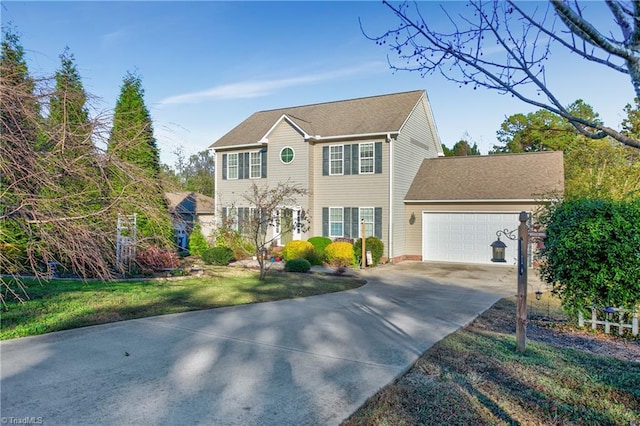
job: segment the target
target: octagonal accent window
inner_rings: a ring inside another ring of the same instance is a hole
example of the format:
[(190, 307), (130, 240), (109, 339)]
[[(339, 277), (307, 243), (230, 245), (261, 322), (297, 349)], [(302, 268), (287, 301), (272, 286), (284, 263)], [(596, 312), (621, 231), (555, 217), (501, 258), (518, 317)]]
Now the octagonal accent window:
[(287, 146), (287, 147), (282, 148), (280, 152), (280, 157), (281, 161), (285, 164), (288, 164), (292, 162), (295, 156), (295, 154), (293, 148)]

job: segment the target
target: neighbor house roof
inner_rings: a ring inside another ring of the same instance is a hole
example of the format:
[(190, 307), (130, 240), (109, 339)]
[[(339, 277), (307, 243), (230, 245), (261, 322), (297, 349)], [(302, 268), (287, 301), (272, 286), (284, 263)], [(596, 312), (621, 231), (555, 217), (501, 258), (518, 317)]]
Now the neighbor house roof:
[(261, 143), (276, 123), (283, 118), (287, 120), (304, 133), (305, 137), (320, 138), (354, 135), (391, 133), (398, 132), (411, 112), (425, 92), (421, 91), (416, 91), (324, 103), (256, 112), (210, 146), (215, 149)]
[(165, 192), (165, 198), (167, 199), (169, 206), (170, 213), (187, 214), (193, 213), (202, 214), (214, 213), (214, 198), (195, 192)]
[(434, 202), (477, 201), (532, 200), (547, 199), (564, 193), (564, 180), (563, 153), (559, 151), (516, 154), (436, 158), (424, 160), (405, 198), (406, 202)]

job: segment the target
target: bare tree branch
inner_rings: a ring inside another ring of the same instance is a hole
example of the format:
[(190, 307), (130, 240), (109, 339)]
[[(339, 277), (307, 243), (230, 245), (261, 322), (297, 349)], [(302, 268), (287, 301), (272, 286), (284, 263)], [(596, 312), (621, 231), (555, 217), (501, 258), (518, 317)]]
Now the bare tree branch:
[[(382, 3), (390, 9), (399, 20), (397, 27), (378, 36), (367, 35), (361, 24), (361, 28), (366, 37), (380, 45), (387, 45), (398, 58), (399, 62), (394, 62), (388, 57), (390, 67), (395, 71), (419, 72), (422, 76), (437, 72), (461, 87), (470, 85), (474, 90), (481, 87), (507, 94), (536, 107), (546, 109), (565, 118), (582, 134), (593, 139), (610, 137), (628, 146), (640, 148), (640, 141), (600, 122), (586, 120), (570, 113), (548, 83), (545, 70), (552, 46), (556, 44), (589, 60), (630, 76), (636, 95), (640, 98), (640, 45), (635, 41), (640, 31), (637, 23), (640, 16), (638, 2), (634, 1), (632, 10), (619, 1), (608, 0), (607, 4), (624, 35), (624, 40), (617, 40), (614, 35), (606, 36), (596, 29), (584, 16), (582, 7), (578, 3), (552, 0), (551, 5), (543, 10), (528, 4), (528, 10), (512, 1), (502, 2), (469, 1), (468, 6), (469, 13), (453, 15), (441, 6), (447, 21), (423, 17), (417, 2), (392, 3), (386, 0)], [(565, 25), (566, 31), (558, 31), (555, 17)], [(451, 31), (435, 29), (448, 21)]]

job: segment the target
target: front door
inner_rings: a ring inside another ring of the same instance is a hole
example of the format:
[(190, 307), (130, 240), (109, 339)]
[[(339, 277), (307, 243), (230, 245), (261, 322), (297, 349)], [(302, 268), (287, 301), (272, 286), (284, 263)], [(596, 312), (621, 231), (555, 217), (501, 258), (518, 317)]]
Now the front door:
[(296, 207), (294, 208), (288, 208), (280, 210), (277, 215), (277, 226), (275, 227), (276, 233), (280, 235), (276, 242), (279, 246), (283, 246), (290, 241), (295, 240), (301, 240), (301, 207)]

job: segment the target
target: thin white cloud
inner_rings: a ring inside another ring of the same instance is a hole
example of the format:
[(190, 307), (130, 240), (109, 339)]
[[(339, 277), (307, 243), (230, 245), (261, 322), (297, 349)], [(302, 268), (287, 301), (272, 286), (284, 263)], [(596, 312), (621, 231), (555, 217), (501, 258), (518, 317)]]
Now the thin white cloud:
[(102, 36), (101, 40), (103, 45), (109, 45), (116, 42), (121, 39), (125, 38), (127, 31), (126, 29), (119, 29), (121, 30), (114, 31), (106, 34)]
[(190, 104), (209, 100), (232, 99), (241, 99), (262, 97), (273, 93), (277, 90), (289, 87), (317, 83), (323, 81), (331, 80), (364, 73), (374, 70), (387, 70), (387, 64), (380, 62), (371, 62), (359, 66), (322, 73), (281, 79), (262, 81), (247, 81), (222, 85), (200, 91), (171, 96), (163, 99), (158, 102), (157, 106), (161, 107), (167, 105)]

